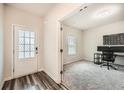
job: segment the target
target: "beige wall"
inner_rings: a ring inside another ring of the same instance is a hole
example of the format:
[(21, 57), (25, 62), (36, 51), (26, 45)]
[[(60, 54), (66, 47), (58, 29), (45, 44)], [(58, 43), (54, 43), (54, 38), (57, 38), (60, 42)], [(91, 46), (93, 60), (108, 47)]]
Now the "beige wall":
[(43, 28), (42, 24), (43, 22), (42, 18), (29, 13), (15, 8), (9, 6), (5, 6), (5, 25), (4, 44), (5, 48), (4, 46), (4, 52), (5, 68), (4, 70), (5, 76), (4, 75), (5, 79), (10, 79), (12, 76), (12, 64), (13, 66), (12, 61), (13, 63), (12, 56), (12, 46), (13, 42), (12, 37), (13, 36), (12, 31), (12, 24), (16, 24), (26, 26), (32, 26), (33, 30), (36, 30), (38, 34), (38, 41), (39, 45), (38, 43), (39, 48), (38, 63), (38, 68), (39, 70), (43, 69), (42, 59), (43, 59), (42, 55), (43, 51), (42, 49), (43, 44), (42, 40), (43, 42), (43, 32), (42, 28)]
[(97, 46), (103, 45), (103, 35), (113, 34), (120, 33), (124, 33), (124, 21), (120, 21), (118, 22), (106, 25), (99, 27), (98, 27), (84, 31), (83, 32), (83, 42), (82, 40), (83, 46), (83, 55), (84, 59), (88, 60), (93, 61), (93, 55), (96, 51), (97, 53)]
[[(63, 50), (64, 48), (63, 56), (63, 60), (64, 64), (67, 64), (73, 62), (78, 61), (83, 59), (83, 43), (82, 45), (83, 36), (82, 38), (83, 31), (70, 27), (66, 25), (63, 25)], [(72, 36), (76, 38), (76, 55), (68, 55), (68, 51), (67, 38), (68, 36)]]
[(59, 47), (60, 43), (59, 41), (60, 35), (60, 31), (59, 33), (60, 27), (59, 20), (65, 16), (69, 14), (74, 10), (78, 8), (81, 4), (59, 4), (55, 6), (48, 14), (45, 18), (44, 31), (44, 69), (47, 74), (51, 76), (49, 77), (51, 77), (58, 83), (60, 83), (60, 63), (61, 65), (60, 60), (60, 51), (59, 53), (60, 45)]
[(0, 4), (0, 89), (2, 87), (3, 79), (3, 61), (4, 63), (3, 58), (3, 20), (4, 12), (4, 8), (3, 4)]

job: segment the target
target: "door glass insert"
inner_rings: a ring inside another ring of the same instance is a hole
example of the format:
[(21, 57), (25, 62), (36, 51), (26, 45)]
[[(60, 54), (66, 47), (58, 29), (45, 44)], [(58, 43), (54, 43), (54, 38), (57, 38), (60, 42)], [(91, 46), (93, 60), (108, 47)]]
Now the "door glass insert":
[(35, 56), (35, 33), (30, 31), (25, 31), (19, 30), (18, 33), (17, 43), (18, 49), (17, 47), (18, 57), (19, 59), (30, 58), (36, 57)]

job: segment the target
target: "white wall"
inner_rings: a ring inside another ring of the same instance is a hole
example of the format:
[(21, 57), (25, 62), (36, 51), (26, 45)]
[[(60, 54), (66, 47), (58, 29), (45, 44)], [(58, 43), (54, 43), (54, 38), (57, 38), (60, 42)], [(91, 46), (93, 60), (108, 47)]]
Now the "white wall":
[(120, 33), (124, 33), (124, 21), (120, 21), (118, 22), (106, 25), (99, 27), (98, 27), (84, 31), (83, 32), (83, 42), (82, 40), (83, 44), (83, 55), (84, 59), (88, 60), (93, 61), (93, 55), (96, 51), (97, 53), (97, 46), (103, 45), (103, 35), (106, 35)]
[[(82, 42), (83, 38), (82, 35), (83, 31), (70, 27), (66, 25), (63, 25), (63, 50), (64, 48), (63, 55), (63, 60), (64, 64), (67, 64), (73, 62), (78, 61), (83, 59), (83, 46)], [(72, 36), (76, 38), (76, 55), (68, 55), (68, 44), (67, 40), (68, 42), (67, 38), (68, 36)]]
[(71, 12), (80, 6), (82, 4), (59, 4), (55, 6), (48, 14), (45, 18), (44, 31), (44, 69), (47, 74), (51, 76), (49, 77), (51, 77), (58, 83), (60, 83), (60, 63), (61, 65), (60, 60), (60, 50), (59, 52), (60, 46), (59, 47), (60, 43), (59, 40), (60, 36), (60, 32), (59, 31), (60, 27), (59, 20), (70, 13)]
[(5, 68), (4, 70), (5, 76), (4, 75), (5, 79), (10, 79), (12, 75), (12, 42), (13, 44), (12, 39), (12, 24), (15, 24), (27, 26), (32, 26), (33, 30), (36, 30), (38, 33), (39, 52), (38, 59), (38, 69), (43, 69), (42, 58), (43, 60), (43, 49), (42, 51), (43, 47), (42, 48), (43, 44), (43, 29), (42, 31), (43, 24), (42, 26), (43, 21), (41, 17), (37, 16), (34, 15), (29, 13), (22, 10), (17, 9), (13, 7), (9, 6), (6, 5), (5, 8), (5, 25), (4, 44), (5, 48), (4, 46), (4, 52)]
[(4, 12), (4, 8), (3, 4), (0, 4), (0, 88), (1, 88), (3, 81), (3, 73), (4, 75), (3, 70), (3, 61), (4, 63), (3, 58), (3, 18)]

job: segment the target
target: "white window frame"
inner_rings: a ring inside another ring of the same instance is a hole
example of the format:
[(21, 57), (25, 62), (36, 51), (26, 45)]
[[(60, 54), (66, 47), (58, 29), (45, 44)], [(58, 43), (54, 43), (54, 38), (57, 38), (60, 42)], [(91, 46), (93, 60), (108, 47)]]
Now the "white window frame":
[[(67, 45), (68, 51), (67, 52), (69, 56), (76, 55), (77, 53), (77, 41), (76, 37), (72, 36), (68, 36), (67, 39)], [(73, 50), (72, 52), (70, 48), (73, 48)]]

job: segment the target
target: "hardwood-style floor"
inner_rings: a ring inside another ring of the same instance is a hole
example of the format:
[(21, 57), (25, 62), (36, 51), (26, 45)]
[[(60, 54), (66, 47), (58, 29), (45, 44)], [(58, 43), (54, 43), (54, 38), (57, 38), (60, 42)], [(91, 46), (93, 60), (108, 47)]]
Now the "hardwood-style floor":
[(3, 86), (2, 90), (62, 90), (67, 88), (63, 88), (65, 87), (58, 84), (48, 76), (45, 72), (41, 71), (41, 72), (36, 73), (25, 76), (18, 78), (6, 81), (5, 82)]

